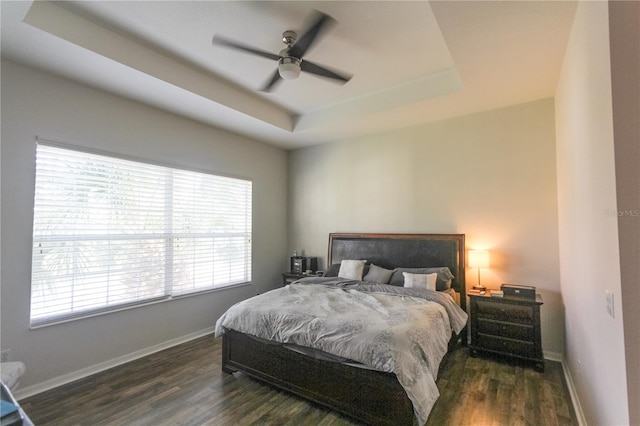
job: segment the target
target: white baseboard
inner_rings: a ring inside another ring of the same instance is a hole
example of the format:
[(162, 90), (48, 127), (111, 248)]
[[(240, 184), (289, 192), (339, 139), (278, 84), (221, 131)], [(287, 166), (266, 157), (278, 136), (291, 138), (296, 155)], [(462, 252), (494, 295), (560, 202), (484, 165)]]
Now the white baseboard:
[(143, 357), (186, 342), (214, 333), (214, 326), (206, 329), (192, 333), (170, 340), (100, 363), (69, 373), (23, 388), (17, 389), (11, 392), (17, 400), (20, 400), (55, 388), (89, 376)]
[(563, 362), (563, 354), (557, 352), (543, 351), (543, 355), (544, 359), (547, 359), (553, 361), (559, 362)]
[(571, 374), (567, 366), (565, 359), (561, 359), (561, 363), (565, 379), (570, 396), (571, 400), (577, 419), (579, 426), (587, 426), (587, 424), (578, 396)]

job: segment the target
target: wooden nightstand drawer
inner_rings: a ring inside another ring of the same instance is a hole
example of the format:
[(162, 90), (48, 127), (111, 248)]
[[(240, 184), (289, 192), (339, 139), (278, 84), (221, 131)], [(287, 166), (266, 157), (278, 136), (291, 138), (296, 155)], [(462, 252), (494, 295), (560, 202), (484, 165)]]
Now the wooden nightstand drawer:
[(489, 300), (479, 300), (476, 305), (478, 310), (474, 313), (480, 318), (484, 318), (529, 324), (533, 324), (533, 309), (531, 306), (510, 304), (502, 302), (497, 302)]
[(476, 355), (478, 351), (485, 351), (534, 362), (537, 371), (544, 371), (544, 361), (542, 349), (540, 319), (541, 296), (537, 295), (535, 300), (508, 298), (501, 298), (479, 295), (470, 295), (470, 315), (471, 341), (469, 345), (472, 356)]
[(480, 333), (520, 340), (533, 341), (535, 338), (535, 331), (532, 325), (519, 324), (485, 319), (479, 317), (477, 325), (478, 331)]
[(536, 356), (533, 342), (529, 342), (517, 340), (482, 334), (478, 334), (478, 343), (483, 349), (497, 351), (503, 353), (525, 357), (530, 357), (532, 358)]

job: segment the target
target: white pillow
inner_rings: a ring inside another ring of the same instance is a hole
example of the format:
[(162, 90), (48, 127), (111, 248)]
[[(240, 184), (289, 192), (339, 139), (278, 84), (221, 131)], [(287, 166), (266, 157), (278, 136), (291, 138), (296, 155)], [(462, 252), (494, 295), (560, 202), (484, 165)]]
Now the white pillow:
[(403, 272), (404, 280), (404, 287), (411, 288), (419, 288), (436, 291), (437, 273), (427, 274), (415, 274)]
[(340, 266), (338, 276), (342, 278), (357, 280), (362, 280), (362, 276), (366, 260), (342, 260)]

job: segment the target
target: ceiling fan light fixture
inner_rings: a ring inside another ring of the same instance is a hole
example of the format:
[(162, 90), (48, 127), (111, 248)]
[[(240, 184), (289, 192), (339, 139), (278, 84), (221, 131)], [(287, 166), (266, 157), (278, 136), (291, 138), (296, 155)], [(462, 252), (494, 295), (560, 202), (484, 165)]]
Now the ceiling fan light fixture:
[(301, 71), (300, 65), (301, 61), (299, 59), (291, 57), (284, 57), (279, 60), (278, 65), (278, 70), (281, 78), (288, 80), (292, 80), (297, 79)]
[(302, 71), (309, 74), (329, 79), (340, 84), (348, 82), (352, 76), (347, 74), (331, 70), (321, 65), (303, 59), (304, 55), (317, 41), (318, 35), (332, 25), (335, 21), (332, 17), (319, 11), (313, 11), (310, 20), (311, 24), (299, 37), (295, 31), (288, 30), (283, 33), (282, 40), (286, 47), (276, 54), (235, 41), (216, 34), (212, 38), (212, 44), (231, 48), (272, 60), (277, 61), (277, 70), (271, 73), (269, 79), (259, 91), (269, 92), (283, 80), (296, 80)]

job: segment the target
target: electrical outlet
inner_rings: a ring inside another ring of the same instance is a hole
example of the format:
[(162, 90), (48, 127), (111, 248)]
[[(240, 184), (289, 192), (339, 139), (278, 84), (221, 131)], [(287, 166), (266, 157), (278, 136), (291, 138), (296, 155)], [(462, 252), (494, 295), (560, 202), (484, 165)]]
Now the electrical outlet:
[(605, 291), (606, 305), (606, 310), (609, 315), (613, 318), (615, 318), (614, 301), (614, 293), (608, 290)]
[(0, 361), (3, 362), (7, 362), (9, 361), (9, 357), (10, 351), (9, 349), (5, 350), (2, 350), (0, 353)]

